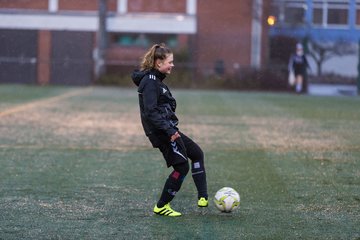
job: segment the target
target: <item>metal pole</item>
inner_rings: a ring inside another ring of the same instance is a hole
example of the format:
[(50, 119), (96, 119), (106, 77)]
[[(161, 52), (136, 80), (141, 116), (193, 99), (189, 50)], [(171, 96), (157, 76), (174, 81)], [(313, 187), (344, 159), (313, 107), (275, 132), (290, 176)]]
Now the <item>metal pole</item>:
[(97, 79), (102, 76), (105, 72), (105, 51), (107, 47), (107, 31), (106, 26), (107, 4), (107, 0), (98, 0), (98, 14), (99, 20), (98, 25), (97, 38), (96, 47), (94, 55), (95, 65), (95, 75), (96, 79)]

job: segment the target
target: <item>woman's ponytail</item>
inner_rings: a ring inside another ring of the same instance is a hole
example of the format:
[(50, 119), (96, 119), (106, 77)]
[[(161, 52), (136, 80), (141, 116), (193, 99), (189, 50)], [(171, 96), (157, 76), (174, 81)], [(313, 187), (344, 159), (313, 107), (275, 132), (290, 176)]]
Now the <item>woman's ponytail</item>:
[(163, 60), (168, 56), (166, 55), (172, 54), (172, 52), (169, 48), (165, 47), (167, 46), (163, 43), (159, 44), (154, 44), (145, 54), (142, 58), (140, 66), (140, 70), (142, 71), (147, 70), (154, 68), (156, 60), (159, 59)]

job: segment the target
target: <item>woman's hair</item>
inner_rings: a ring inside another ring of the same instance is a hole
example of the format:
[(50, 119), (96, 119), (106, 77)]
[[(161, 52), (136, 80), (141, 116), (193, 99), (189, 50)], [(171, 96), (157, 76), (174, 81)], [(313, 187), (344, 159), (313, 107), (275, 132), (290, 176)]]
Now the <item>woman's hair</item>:
[(140, 70), (142, 71), (147, 70), (154, 68), (156, 60), (158, 59), (163, 60), (170, 54), (172, 54), (172, 51), (163, 43), (159, 44), (156, 44), (151, 47), (145, 54), (142, 58), (140, 66)]

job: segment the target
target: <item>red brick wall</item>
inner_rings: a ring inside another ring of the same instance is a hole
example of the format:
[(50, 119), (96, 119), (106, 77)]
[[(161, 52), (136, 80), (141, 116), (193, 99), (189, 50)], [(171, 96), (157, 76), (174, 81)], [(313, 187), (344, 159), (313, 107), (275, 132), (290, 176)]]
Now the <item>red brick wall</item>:
[(50, 75), (50, 71), (51, 49), (51, 32), (47, 30), (39, 30), (38, 33), (38, 58), (37, 73), (38, 83), (43, 85), (49, 83)]
[[(98, 9), (98, 0), (59, 0), (59, 10), (74, 10), (74, 11), (78, 10), (93, 11), (97, 11)], [(117, 1), (115, 0), (108, 0), (108, 10), (111, 11), (116, 11)]]
[[(168, 0), (128, 0), (128, 11), (133, 13), (138, 12), (156, 12), (179, 13), (186, 13), (186, 0), (178, 0), (174, 1)], [(48, 10), (48, 0), (0, 0), (0, 8), (32, 9), (37, 9)], [(59, 10), (77, 10), (96, 11), (98, 8), (98, 0), (59, 0)], [(108, 9), (111, 11), (116, 11), (117, 5), (117, 0), (108, 0)]]
[(197, 64), (200, 69), (207, 69), (205, 72), (211, 73), (213, 69), (216, 60), (224, 60), (226, 72), (234, 72), (234, 64), (238, 63), (242, 66), (250, 66), (251, 42), (251, 19), (252, 0), (227, 0), (225, 5), (223, 1), (216, 1), (198, 0), (198, 32), (196, 38), (195, 57)]
[[(0, 8), (19, 9), (25, 9), (44, 10), (48, 10), (48, 0), (0, 0)], [(59, 6), (59, 10), (72, 10), (76, 11), (78, 10), (93, 11), (97, 11), (98, 7), (98, 0), (59, 0), (58, 4)], [(117, 5), (117, 0), (108, 0), (108, 11), (116, 11)]]
[(131, 63), (132, 64), (138, 65), (140, 62), (140, 58), (143, 56), (147, 49), (145, 49), (137, 47), (118, 47), (114, 48), (111, 48), (106, 51), (106, 58), (108, 62), (109, 63), (115, 65), (120, 63), (127, 64)]
[(186, 0), (133, 0), (128, 0), (128, 11), (133, 13), (138, 12), (158, 12), (177, 13), (185, 13), (186, 11)]
[(0, 8), (22, 9), (48, 10), (48, 0), (0, 0)]

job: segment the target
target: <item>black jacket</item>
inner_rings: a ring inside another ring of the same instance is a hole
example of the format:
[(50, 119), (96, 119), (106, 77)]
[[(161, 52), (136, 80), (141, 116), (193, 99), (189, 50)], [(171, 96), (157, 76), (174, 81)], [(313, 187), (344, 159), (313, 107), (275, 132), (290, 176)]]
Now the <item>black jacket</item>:
[(147, 71), (141, 71), (135, 70), (132, 74), (132, 80), (138, 87), (139, 104), (140, 108), (141, 120), (146, 136), (148, 136), (153, 146), (158, 148), (161, 143), (170, 141), (170, 138), (177, 130), (178, 119), (175, 114), (176, 106), (176, 101), (173, 97), (168, 87), (163, 82), (166, 76), (166, 75), (154, 69)]
[(300, 56), (296, 54), (292, 54), (294, 55), (291, 55), (289, 63), (289, 70), (293, 70), (296, 76), (297, 75), (305, 75), (307, 70), (308, 67), (309, 69), (309, 64), (305, 55), (302, 55)]

